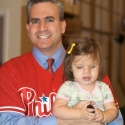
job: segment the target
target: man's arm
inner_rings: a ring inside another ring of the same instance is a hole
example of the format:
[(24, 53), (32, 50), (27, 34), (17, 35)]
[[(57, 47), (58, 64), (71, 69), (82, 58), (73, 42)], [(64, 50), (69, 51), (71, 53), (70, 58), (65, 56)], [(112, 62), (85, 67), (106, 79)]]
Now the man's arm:
[(11, 125), (9, 124), (14, 125), (57, 125), (56, 121), (56, 117), (54, 116), (50, 116), (42, 118), (39, 118), (34, 116), (28, 117), (23, 115), (19, 113), (5, 112), (1, 112), (0, 115), (0, 125)]
[(57, 125), (85, 125), (83, 123), (83, 119), (75, 120), (62, 120), (57, 118)]
[(124, 123), (122, 115), (119, 109), (118, 112), (119, 110), (117, 118), (113, 121), (107, 124), (110, 125), (124, 125)]
[[(83, 121), (82, 119), (78, 120), (64, 120), (58, 119), (57, 120), (54, 116), (50, 116), (43, 118), (38, 118), (34, 116), (30, 117), (27, 117), (18, 113), (2, 112), (0, 114), (0, 125), (9, 125), (11, 122), (11, 125), (39, 125), (37, 124), (44, 125), (77, 125), (75, 124), (79, 125), (83, 125)], [(107, 125), (124, 125), (123, 122), (123, 118), (119, 109), (118, 117), (112, 122)], [(57, 122), (56, 124), (56, 119), (57, 121)]]

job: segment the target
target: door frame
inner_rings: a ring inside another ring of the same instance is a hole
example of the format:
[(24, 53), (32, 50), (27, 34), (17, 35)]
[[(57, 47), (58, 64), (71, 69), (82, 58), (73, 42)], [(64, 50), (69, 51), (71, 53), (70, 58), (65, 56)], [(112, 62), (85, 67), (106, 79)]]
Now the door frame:
[(3, 55), (2, 56), (2, 63), (6, 61), (7, 61), (8, 57), (8, 53), (9, 39), (9, 35), (8, 31), (9, 27), (8, 29), (9, 25), (9, 14), (7, 10), (0, 10), (0, 17), (3, 17), (3, 39), (2, 43), (3, 41), (2, 45), (3, 49), (2, 50)]

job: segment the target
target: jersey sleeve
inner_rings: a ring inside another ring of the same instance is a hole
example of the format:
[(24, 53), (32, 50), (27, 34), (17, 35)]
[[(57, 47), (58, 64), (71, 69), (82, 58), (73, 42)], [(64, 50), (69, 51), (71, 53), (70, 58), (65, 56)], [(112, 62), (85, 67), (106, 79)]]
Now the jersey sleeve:
[(102, 82), (103, 82), (109, 85), (110, 88), (113, 94), (114, 99), (117, 107), (118, 107), (118, 101), (116, 97), (115, 93), (110, 81), (109, 77), (106, 75), (105, 76), (102, 80)]
[(17, 86), (15, 81), (16, 77), (16, 75), (15, 77), (13, 73), (12, 75), (12, 68), (10, 69), (7, 67), (8, 66), (3, 64), (0, 68), (0, 100), (1, 98), (0, 105), (0, 112), (9, 111), (17, 112), (23, 114), (25, 113), (24, 106), (22, 102), (21, 98), (18, 92)]

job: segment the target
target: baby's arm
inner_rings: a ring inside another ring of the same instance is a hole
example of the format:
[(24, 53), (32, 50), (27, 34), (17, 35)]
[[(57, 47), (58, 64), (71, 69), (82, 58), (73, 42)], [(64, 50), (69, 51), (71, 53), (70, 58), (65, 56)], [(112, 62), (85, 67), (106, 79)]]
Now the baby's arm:
[(99, 122), (108, 123), (112, 121), (117, 117), (118, 113), (117, 106), (116, 108), (115, 102), (112, 102), (104, 104), (105, 111), (101, 111), (100, 109), (96, 108), (95, 109), (95, 120), (93, 121)]
[(89, 103), (91, 102), (88, 102), (80, 108), (69, 108), (67, 105), (68, 102), (66, 100), (59, 98), (57, 98), (54, 103), (53, 108), (53, 113), (57, 118), (64, 119), (80, 119), (82, 118), (86, 120), (93, 120), (95, 115), (94, 113), (90, 113), (94, 110), (92, 109), (87, 109), (87, 105), (91, 104)]

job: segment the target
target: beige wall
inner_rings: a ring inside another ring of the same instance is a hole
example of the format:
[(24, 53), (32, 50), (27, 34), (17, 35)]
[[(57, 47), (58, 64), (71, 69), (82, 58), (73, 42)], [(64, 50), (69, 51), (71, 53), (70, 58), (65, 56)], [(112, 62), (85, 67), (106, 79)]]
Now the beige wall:
[[(109, 0), (84, 0), (81, 5), (82, 7), (81, 16), (82, 14), (82, 19), (83, 31), (82, 35), (85, 36), (91, 36), (91, 32), (93, 32), (93, 34), (92, 34), (95, 39), (101, 42), (104, 53), (105, 56), (109, 64), (109, 68), (110, 70), (109, 74), (111, 82), (115, 91), (115, 93), (118, 99), (120, 107), (125, 107), (125, 98), (125, 82), (124, 78), (122, 81), (120, 78), (120, 71), (122, 72), (124, 72), (123, 66), (120, 65), (123, 65), (123, 59), (120, 58), (121, 50), (120, 44), (115, 40), (118, 35), (122, 32), (122, 18), (124, 17), (125, 13), (124, 11), (125, 1), (121, 0), (113, 0), (112, 2), (114, 3), (110, 3), (111, 1)], [(122, 56), (122, 58), (125, 58), (125, 56)], [(122, 85), (124, 85), (124, 90), (122, 86)], [(122, 74), (122, 79), (123, 77), (123, 73)], [(125, 49), (125, 48), (123, 49), (124, 51)], [(95, 5), (96, 3), (96, 7)]]
[(21, 6), (26, 4), (26, 0), (3, 0), (3, 1), (1, 0), (0, 3), (0, 16), (3, 15), (5, 15), (5, 24), (4, 29), (5, 27), (4, 38), (4, 45), (3, 49), (4, 47), (3, 54), (4, 52), (3, 61), (4, 62), (8, 60), (13, 57), (20, 55), (20, 46), (21, 40), (20, 36), (21, 28), (20, 26), (21, 22)]

